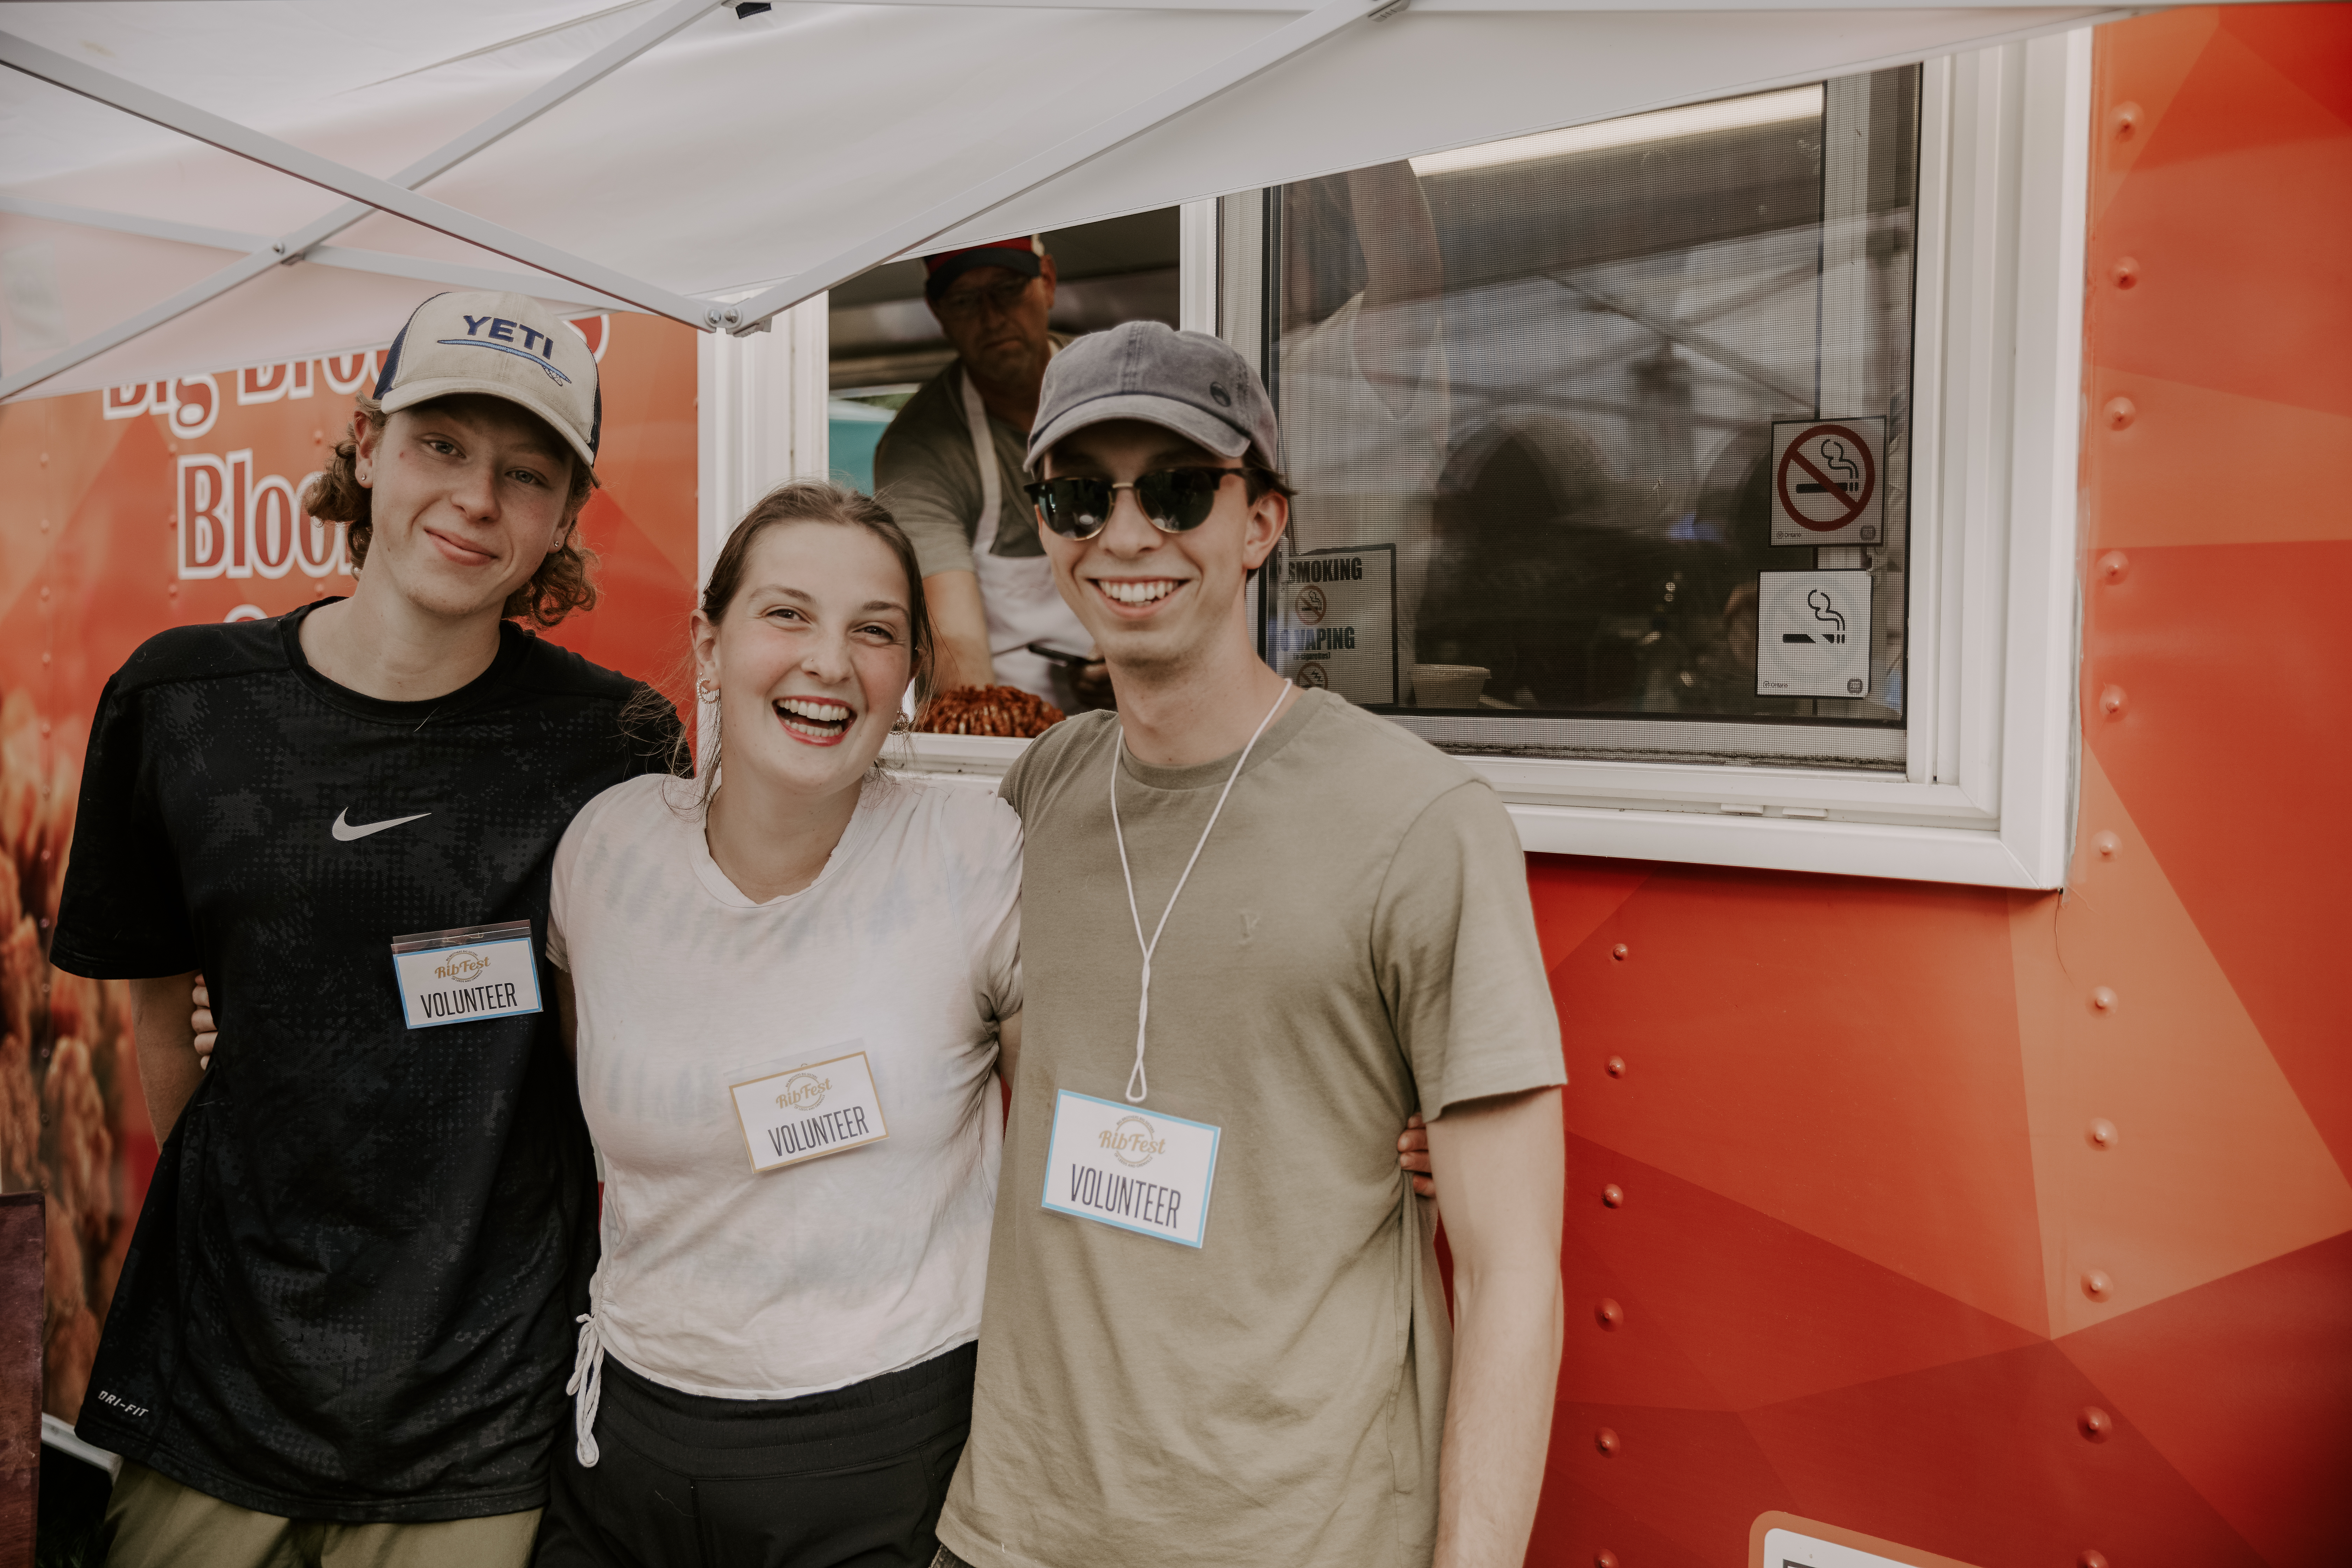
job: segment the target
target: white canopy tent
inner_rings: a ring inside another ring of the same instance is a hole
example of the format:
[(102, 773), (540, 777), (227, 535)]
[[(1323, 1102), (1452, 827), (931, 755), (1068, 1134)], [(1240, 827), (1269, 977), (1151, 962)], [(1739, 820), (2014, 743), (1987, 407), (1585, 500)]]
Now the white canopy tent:
[(780, 5), (748, 16), (713, 0), (171, 0), (0, 6), (0, 398), (47, 395), (386, 342), (426, 286), (514, 287), (563, 306), (652, 310), (709, 330), (743, 331), (893, 256), (1089, 220), (1647, 110), (1897, 64), (2126, 14), (2099, 7), (1771, 4), (1769, 0), (1356, 0), (1002, 5), (956, 0)]

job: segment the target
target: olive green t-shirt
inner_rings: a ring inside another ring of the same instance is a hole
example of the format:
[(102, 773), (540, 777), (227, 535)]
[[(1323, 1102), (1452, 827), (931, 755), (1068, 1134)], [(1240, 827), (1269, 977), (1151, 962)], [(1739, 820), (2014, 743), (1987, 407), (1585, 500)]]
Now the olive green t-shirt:
[[(1013, 767), (1002, 793), (1024, 818), (1024, 1036), (995, 1210), (972, 1426), (938, 1532), (976, 1568), (1425, 1566), (1432, 1554), (1450, 1332), (1433, 1250), (1433, 1215), (1396, 1167), (1394, 1141), (1409, 1112), (1565, 1082), (1558, 1025), (1534, 931), (1522, 854), (1503, 805), (1469, 769), (1392, 724), (1320, 690), (1301, 694), (1256, 743), (1154, 953), (1145, 1107), (1221, 1129), (1202, 1245), (1199, 1249), (1043, 1209), (1045, 1163), (1058, 1090), (1118, 1100), (1133, 1062), (1140, 957), (1108, 809), (1116, 716), (1083, 713), (1046, 731)], [(1154, 927), (1233, 768), (1234, 757), (1190, 768), (1122, 763), (1118, 812), (1146, 932)]]

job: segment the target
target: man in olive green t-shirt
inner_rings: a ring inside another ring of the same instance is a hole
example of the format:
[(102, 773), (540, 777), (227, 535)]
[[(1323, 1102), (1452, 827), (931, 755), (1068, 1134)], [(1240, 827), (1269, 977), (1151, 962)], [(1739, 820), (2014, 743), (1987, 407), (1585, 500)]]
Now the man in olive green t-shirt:
[[(1057, 585), (1108, 657), (1119, 712), (1080, 715), (1034, 742), (1003, 788), (1024, 821), (1024, 1013), (992, 1242), (971, 1431), (939, 1528), (943, 1561), (994, 1568), (1505, 1565), (1523, 1559), (1542, 1476), (1560, 1336), (1561, 1053), (1514, 831), (1492, 791), (1463, 764), (1329, 693), (1292, 689), (1251, 651), (1244, 587), (1287, 520), (1272, 407), (1249, 366), (1217, 340), (1139, 322), (1077, 342), (1049, 368), (1031, 458), (1047, 478), (1033, 489)], [(1390, 1129), (1422, 1110), (1456, 1265), (1451, 1328), (1433, 1255), (1434, 1216), (1381, 1150)]]

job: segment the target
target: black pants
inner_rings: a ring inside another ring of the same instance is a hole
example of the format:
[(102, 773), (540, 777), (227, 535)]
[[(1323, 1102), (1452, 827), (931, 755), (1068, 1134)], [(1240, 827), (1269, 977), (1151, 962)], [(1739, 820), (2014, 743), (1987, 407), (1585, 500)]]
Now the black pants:
[(568, 1423), (559, 1433), (554, 1470), (535, 1560), (540, 1568), (928, 1568), (936, 1554), (935, 1525), (969, 1429), (977, 1345), (968, 1344), (909, 1368), (834, 1391), (782, 1401), (732, 1400), (687, 1394), (653, 1383), (606, 1358), (595, 1434), (602, 1457), (593, 1469), (581, 1467)]

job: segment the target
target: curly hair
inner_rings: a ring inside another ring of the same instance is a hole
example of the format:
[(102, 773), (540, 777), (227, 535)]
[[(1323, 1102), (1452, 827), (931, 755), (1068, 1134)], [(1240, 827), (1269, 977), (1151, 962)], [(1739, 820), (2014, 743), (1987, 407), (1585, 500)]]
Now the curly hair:
[[(580, 538), (578, 516), (599, 481), (592, 467), (574, 456), (564, 509), (564, 533), (562, 546), (543, 560), (528, 582), (510, 594), (501, 608), (502, 617), (526, 620), (541, 628), (555, 626), (572, 612), (593, 608), (598, 593), (590, 573), (599, 558)], [(355, 574), (363, 565), (372, 538), (371, 490), (356, 479), (357, 442), (348, 437), (335, 444), (330, 464), (314, 480), (302, 503), (310, 516), (347, 524), (351, 564)], [(374, 397), (360, 396), (354, 402), (373, 430), (381, 434), (388, 418)], [(436, 405), (434, 399), (407, 411), (420, 412)], [(570, 449), (550, 432), (560, 451)]]

